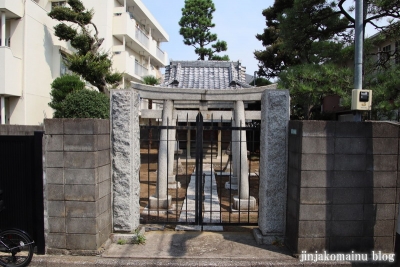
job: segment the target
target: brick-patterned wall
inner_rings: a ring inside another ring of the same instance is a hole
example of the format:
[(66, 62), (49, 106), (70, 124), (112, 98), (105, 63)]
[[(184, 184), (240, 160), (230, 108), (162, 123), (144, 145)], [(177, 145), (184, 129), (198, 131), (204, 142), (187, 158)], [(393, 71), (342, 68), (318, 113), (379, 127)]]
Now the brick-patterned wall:
[(285, 242), (291, 250), (297, 253), (304, 251), (310, 252), (326, 250), (330, 252), (361, 251), (370, 252), (374, 250), (380, 250), (386, 252), (393, 252), (395, 239), (398, 202), (397, 184), (399, 155), (399, 126), (382, 122), (367, 122), (363, 123), (347, 122), (303, 121), (291, 121), (289, 128), (289, 158), (288, 191), (287, 222)]
[(47, 252), (74, 251), (84, 250), (96, 252), (108, 238), (111, 231), (111, 218), (112, 214), (111, 205), (110, 151), (110, 131), (109, 120), (91, 119), (48, 119), (44, 121), (45, 137), (45, 201), (47, 214), (46, 245)]

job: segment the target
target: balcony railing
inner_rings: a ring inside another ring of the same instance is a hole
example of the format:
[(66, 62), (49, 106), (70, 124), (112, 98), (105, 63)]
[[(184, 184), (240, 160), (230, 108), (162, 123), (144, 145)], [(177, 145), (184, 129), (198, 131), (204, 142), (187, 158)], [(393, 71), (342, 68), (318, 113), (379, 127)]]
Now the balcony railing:
[(139, 62), (135, 61), (135, 74), (141, 77), (144, 76), (148, 75), (148, 69), (141, 65)]
[(164, 51), (162, 51), (157, 45), (156, 50), (156, 55), (158, 59), (160, 59), (163, 63), (165, 59), (165, 55)]
[(136, 39), (147, 48), (149, 47), (149, 38), (140, 28), (136, 28), (135, 35)]
[(131, 12), (126, 12), (124, 8), (120, 7), (114, 8), (113, 29), (113, 34), (117, 36), (122, 42), (122, 36), (125, 36), (126, 46), (127, 46), (135, 51), (144, 51), (146, 56), (149, 56), (161, 63), (156, 64), (158, 65), (166, 65), (167, 53), (161, 50), (158, 46), (156, 41), (151, 38), (150, 34), (146, 30), (141, 27), (140, 23), (137, 23), (135, 16)]

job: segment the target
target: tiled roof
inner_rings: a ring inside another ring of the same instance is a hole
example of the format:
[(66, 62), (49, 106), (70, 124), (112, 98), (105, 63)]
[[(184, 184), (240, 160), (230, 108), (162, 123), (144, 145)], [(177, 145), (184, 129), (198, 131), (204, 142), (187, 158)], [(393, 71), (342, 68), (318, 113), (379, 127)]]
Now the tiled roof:
[(248, 88), (253, 87), (245, 82), (246, 74), (246, 68), (242, 66), (240, 62), (216, 61), (171, 61), (170, 65), (166, 66), (164, 83), (159, 86), (163, 87), (182, 88), (213, 89), (221, 89)]

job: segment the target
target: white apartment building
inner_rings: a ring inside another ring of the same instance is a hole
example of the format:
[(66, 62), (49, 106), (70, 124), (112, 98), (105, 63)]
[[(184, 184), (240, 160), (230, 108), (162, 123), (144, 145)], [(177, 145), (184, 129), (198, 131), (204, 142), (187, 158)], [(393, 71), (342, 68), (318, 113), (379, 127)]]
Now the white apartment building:
[[(67, 43), (58, 40), (54, 33), (53, 27), (59, 22), (48, 17), (47, 13), (56, 5), (64, 5), (67, 1), (53, 0), (0, 0), (0, 88), (1, 124), (37, 125), (43, 123), (43, 118), (52, 118), (53, 110), (47, 105), (51, 100), (49, 95), (52, 81), (66, 71), (62, 59), (62, 53), (69, 53), (73, 50)], [(160, 69), (168, 64), (168, 55), (160, 48), (161, 42), (168, 42), (169, 36), (140, 0), (81, 0), (87, 9), (93, 9), (95, 13), (93, 20), (99, 31), (99, 37), (105, 39), (101, 47), (112, 54), (113, 68), (118, 71), (125, 72), (121, 88), (129, 87), (131, 81), (140, 82), (143, 76), (150, 75), (161, 77)]]

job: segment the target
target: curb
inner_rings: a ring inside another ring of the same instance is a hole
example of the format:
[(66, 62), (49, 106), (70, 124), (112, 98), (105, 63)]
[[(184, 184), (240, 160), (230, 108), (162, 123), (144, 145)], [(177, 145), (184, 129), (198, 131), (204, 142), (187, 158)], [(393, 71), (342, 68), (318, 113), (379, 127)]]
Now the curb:
[(197, 259), (175, 258), (154, 258), (150, 259), (130, 258), (122, 258), (118, 259), (114, 258), (105, 258), (98, 256), (65, 256), (61, 255), (57, 256), (53, 255), (34, 255), (33, 259), (29, 266), (32, 267), (70, 267), (77, 266), (94, 267), (117, 266), (141, 266), (150, 267), (154, 266), (161, 267), (165, 266), (172, 267), (194, 266), (199, 267), (207, 266), (246, 267), (277, 266), (302, 267), (313, 266), (311, 267), (354, 266), (396, 266), (393, 264), (387, 264), (367, 262), (366, 263), (338, 262), (300, 262), (296, 259), (290, 260), (268, 260), (246, 259), (237, 260), (229, 259), (213, 259), (201, 258)]

